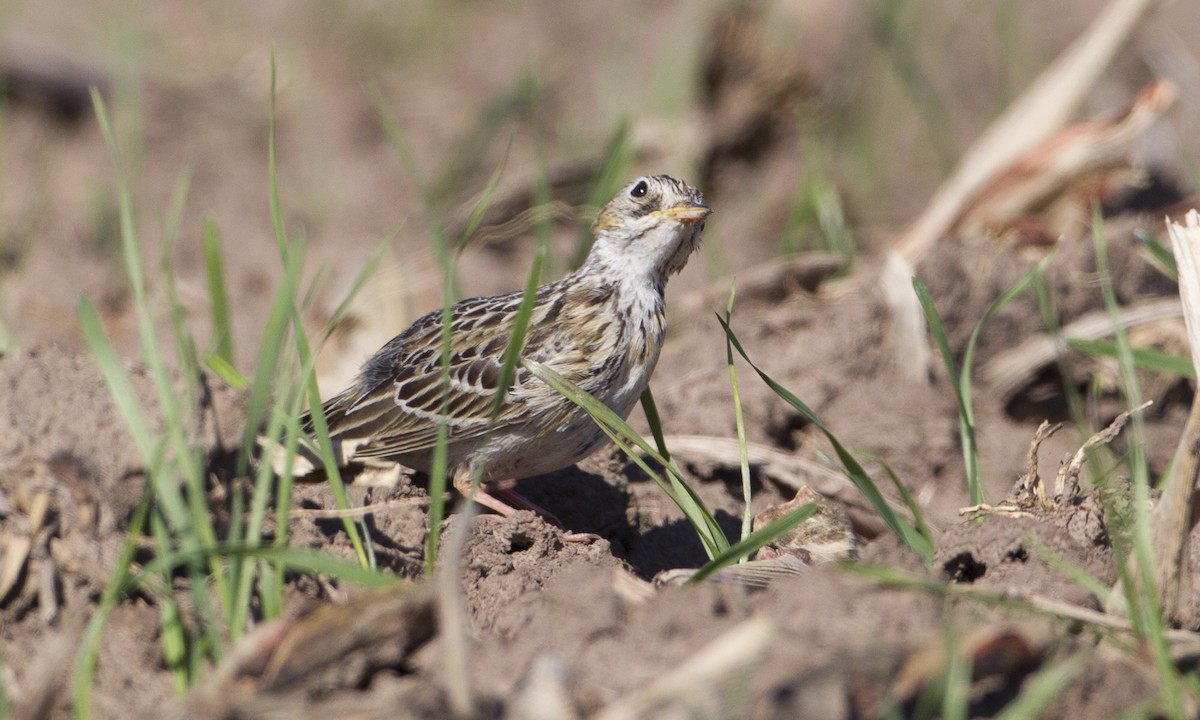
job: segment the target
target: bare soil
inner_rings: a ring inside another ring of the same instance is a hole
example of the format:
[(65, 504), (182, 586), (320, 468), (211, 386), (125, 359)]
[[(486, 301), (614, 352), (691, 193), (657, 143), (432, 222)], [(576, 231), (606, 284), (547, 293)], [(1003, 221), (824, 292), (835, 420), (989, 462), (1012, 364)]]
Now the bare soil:
[[(318, 328), (373, 249), (387, 239), (385, 262), (322, 358), (321, 386), (332, 392), (371, 350), (441, 299), (441, 279), (425, 230), (421, 197), (390, 143), (375, 102), (394, 113), (427, 176), (454, 181), (443, 218), (453, 230), (497, 166), (505, 167), (488, 226), (516, 217), (545, 156), (564, 207), (582, 204), (596, 160), (620, 118), (631, 117), (636, 154), (630, 172), (692, 173), (716, 209), (703, 250), (668, 290), (670, 337), (651, 386), (668, 434), (732, 439), (736, 432), (719, 313), (737, 277), (733, 326), (755, 363), (813, 408), (846, 446), (886, 461), (919, 503), (937, 552), (931, 568), (887, 533), (852, 487), (772, 461), (754, 467), (754, 512), (785, 502), (805, 482), (845, 505), (859, 533), (860, 560), (954, 587), (1048, 599), (1099, 612), (1105, 603), (1045, 559), (1052, 553), (1110, 586), (1116, 581), (1114, 554), (1094, 505), (970, 521), (958, 512), (967, 502), (956, 406), (944, 368), (917, 382), (898, 375), (885, 303), (876, 282), (881, 247), (923, 205), (947, 169), (937, 147), (960, 153), (1006, 99), (1079, 32), (1098, 4), (1079, 0), (1051, 13), (1038, 2), (1013, 4), (1011, 29), (1023, 49), (1016, 67), (1005, 66), (993, 24), (964, 16), (956, 3), (930, 2), (918, 58), (949, 112), (940, 131), (898, 87), (872, 35), (869, 12), (818, 2), (800, 12), (767, 3), (775, 29), (790, 28), (809, 52), (758, 37), (771, 60), (722, 77), (712, 69), (741, 56), (723, 45), (722, 10), (684, 3), (502, 6), (457, 3), (399, 10), (260, 3), (237, 8), (152, 3), (136, 21), (109, 4), (8, 8), (6, 72), (32, 65), (105, 80), (153, 269), (176, 179), (189, 167), (190, 187), (173, 261), (196, 337), (208, 339), (200, 234), (205, 216), (217, 220), (225, 246), (240, 368), (248, 369), (280, 270), (268, 209), (266, 149), (269, 52), (275, 43), (281, 189), (287, 226), (308, 238), (308, 277), (331, 270), (306, 320)], [(387, 504), (367, 517), (381, 566), (413, 582), (382, 596), (305, 577), (289, 579), (287, 618), (262, 626), (189, 695), (179, 697), (163, 664), (152, 595), (125, 597), (106, 625), (92, 698), (95, 717), (447, 717), (454, 702), (458, 642), (479, 717), (588, 717), (649, 695), (682, 666), (693, 684), (640, 708), (659, 717), (874, 718), (895, 700), (912, 715), (952, 646), (972, 661), (971, 716), (990, 717), (1021, 692), (1034, 672), (1076, 654), (1086, 661), (1043, 713), (1044, 717), (1108, 717), (1158, 696), (1151, 660), (1074, 621), (915, 587), (892, 587), (837, 565), (819, 565), (756, 592), (725, 582), (659, 587), (650, 582), (663, 571), (700, 566), (706, 558), (690, 527), (652, 481), (613, 448), (569, 469), (521, 481), (518, 490), (597, 543), (563, 543), (558, 532), (531, 514), (474, 517), (461, 550), (461, 638), (430, 608), (447, 594), (423, 578), (426, 490), (418, 483), (355, 492), (354, 502)], [(29, 561), (0, 608), (4, 688), (17, 717), (69, 717), (75, 652), (115, 561), (144, 481), (140, 460), (84, 347), (72, 310), (79, 292), (94, 298), (148, 408), (154, 395), (141, 368), (115, 225), (112, 165), (92, 113), (14, 94), (4, 113), (0, 213), (0, 320), (21, 348), (0, 357), (0, 535), (7, 547), (32, 532)], [(982, 335), (973, 395), (985, 496), (1000, 502), (1022, 472), (1039, 421), (1070, 422), (1063, 384), (1079, 387), (1094, 426), (1105, 426), (1121, 409), (1112, 367), (1077, 356), (1035, 369), (1017, 385), (998, 388), (988, 364), (1046, 329), (1029, 293), (1002, 310)], [(921, 266), (958, 358), (985, 308), (1031, 266), (1030, 258), (1001, 246), (947, 242)], [(802, 255), (780, 256), (798, 186), (822, 165), (839, 190), (862, 250), (848, 276), (834, 278)], [(1117, 301), (1130, 306), (1176, 293), (1134, 240), (1139, 230), (1161, 236), (1163, 205), (1113, 207), (1106, 226)], [(833, 451), (816, 429), (738, 364), (749, 441), (794, 457), (820, 461)], [(1103, 308), (1092, 245), (1083, 232), (1057, 252), (1045, 280), (1062, 325)], [(459, 273), (466, 294), (519, 288), (535, 245), (528, 234), (503, 231), (463, 255)], [(1144, 372), (1148, 460), (1157, 474), (1169, 463), (1193, 397), (1192, 383)], [(733, 537), (743, 512), (736, 453), (677, 454), (693, 486)], [(244, 396), (208, 376), (195, 428), (220, 479), (242, 434)], [(307, 512), (334, 507), (326, 486), (299, 486), (289, 532), (296, 544), (351, 558), (340, 521)], [(1200, 114), (1185, 103), (1141, 158), (1180, 188), (1180, 165), (1200, 159)], [(1145, 38), (1125, 52), (1089, 101), (1096, 108), (1115, 109), (1147, 78)], [(691, 664), (728, 633), (753, 633), (765, 622), (770, 635), (747, 657), (707, 674)], [(1040, 475), (1049, 479), (1088, 434), (1070, 425), (1041, 446)], [(540, 93), (492, 131), (478, 119), (523, 96), (513, 83), (530, 72)], [(1146, 35), (1200, 23), (1200, 8), (1177, 2), (1154, 18)], [(554, 269), (561, 272), (574, 245), (578, 218), (567, 214), (555, 220)], [(46, 497), (48, 522), (29, 524), (34, 498)], [(471, 167), (452, 168), (475, 141), (484, 147)], [(854, 155), (853, 137), (877, 137), (875, 145)], [(464, 521), (457, 513), (446, 521), (449, 539)], [(150, 272), (151, 291), (162, 298), (161, 276)], [(891, 482), (869, 461), (881, 488)]]

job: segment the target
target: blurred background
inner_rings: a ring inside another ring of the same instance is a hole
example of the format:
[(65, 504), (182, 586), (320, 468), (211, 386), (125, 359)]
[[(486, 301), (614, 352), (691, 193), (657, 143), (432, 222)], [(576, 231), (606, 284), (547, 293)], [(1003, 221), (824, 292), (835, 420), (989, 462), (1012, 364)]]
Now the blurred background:
[[(456, 293), (479, 294), (519, 288), (540, 242), (551, 251), (547, 276), (567, 273), (585, 252), (594, 209), (639, 172), (666, 172), (700, 187), (716, 209), (703, 250), (672, 288), (675, 298), (774, 258), (815, 250), (871, 258), (915, 218), (973, 140), (1100, 11), (1100, 0), (862, 0), (559, 3), (470, 1), (173, 3), (47, 1), (0, 4), (0, 67), (6, 91), (0, 119), (0, 341), (6, 347), (82, 346), (73, 308), (79, 292), (95, 298), (118, 348), (131, 355), (137, 341), (121, 259), (113, 160), (105, 146), (86, 88), (99, 86), (114, 118), (154, 293), (163, 239), (171, 239), (180, 292), (203, 344), (208, 313), (201, 240), (207, 223), (222, 241), (240, 368), (246, 371), (281, 267), (269, 209), (268, 147), (274, 57), (278, 179), (287, 234), (307, 244), (306, 278), (319, 280), (308, 319), (318, 328), (376, 248), (386, 246), (380, 270), (358, 300), (341, 336), (346, 368), (333, 361), (327, 372), (342, 378), (368, 353), (418, 315), (441, 304), (445, 257), (457, 251)], [(1090, 93), (1082, 117), (1117, 114), (1152, 77), (1171, 77), (1181, 98), (1167, 119), (1137, 140), (1136, 154), (1158, 187), (1181, 196), (1193, 191), (1200, 135), (1200, 2), (1175, 2), (1156, 10)], [(470, 213), (495, 178), (480, 232), (462, 244)]]

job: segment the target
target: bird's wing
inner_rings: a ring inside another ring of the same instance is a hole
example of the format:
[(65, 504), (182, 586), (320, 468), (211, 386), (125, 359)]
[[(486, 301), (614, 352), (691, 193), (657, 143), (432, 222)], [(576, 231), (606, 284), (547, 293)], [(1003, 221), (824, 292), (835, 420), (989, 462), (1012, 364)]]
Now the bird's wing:
[[(449, 444), (483, 436), (489, 425), (506, 350), (522, 296), (519, 292), (504, 296), (463, 300), (451, 309), (449, 366), (447, 373), (442, 364), (442, 310), (425, 315), (368, 361), (355, 385), (323, 404), (332, 438), (361, 440), (352, 453), (358, 457), (394, 457), (429, 451), (435, 446), (439, 420), (446, 419)], [(511, 392), (533, 378), (519, 367), (493, 424), (494, 429), (525, 419), (525, 400), (521, 393)], [(535, 301), (530, 331), (553, 324), (557, 312), (551, 287), (541, 288)]]

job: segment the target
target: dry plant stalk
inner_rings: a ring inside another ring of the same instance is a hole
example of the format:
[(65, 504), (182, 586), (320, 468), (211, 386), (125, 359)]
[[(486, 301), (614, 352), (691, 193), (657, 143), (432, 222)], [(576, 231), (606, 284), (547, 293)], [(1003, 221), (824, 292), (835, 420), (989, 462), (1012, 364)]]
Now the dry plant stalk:
[(1079, 483), (1078, 479), (1089, 452), (1097, 446), (1109, 444), (1113, 441), (1133, 414), (1141, 411), (1152, 405), (1153, 401), (1148, 401), (1137, 407), (1121, 413), (1104, 429), (1095, 433), (1079, 448), (1066, 465), (1062, 466), (1057, 474), (1055, 484), (1055, 498), (1069, 498), (1077, 496), (1079, 492)]
[(1146, 14), (1159, 4), (1159, 0), (1112, 0), (1086, 32), (1064, 51), (1004, 113), (994, 121), (962, 159), (950, 179), (940, 187), (927, 209), (905, 233), (896, 250), (913, 265), (935, 242), (947, 233), (972, 199), (1017, 158), (1049, 138), (1075, 113), (1087, 92)]
[[(1063, 340), (1094, 340), (1112, 336), (1114, 323), (1111, 315), (1104, 309), (1085, 314), (1062, 328), (1060, 336), (1044, 333), (1034, 335), (1017, 346), (998, 353), (981, 369), (981, 376), (993, 393), (997, 394), (1003, 403), (1008, 403), (1019, 390), (1029, 384), (1042, 369), (1056, 360), (1063, 351)], [(1129, 329), (1181, 316), (1182, 312), (1178, 299), (1169, 297), (1151, 300), (1123, 308), (1119, 311), (1117, 322), (1123, 327)]]
[(950, 230), (966, 238), (986, 238), (1013, 227), (1026, 217), (1041, 215), (1046, 238), (1053, 240), (1068, 230), (1054, 214), (1054, 207), (1064, 205), (1069, 215), (1064, 219), (1076, 227), (1089, 208), (1110, 190), (1115, 177), (1132, 169), (1130, 157), (1134, 142), (1172, 106), (1178, 95), (1175, 83), (1160, 78), (1147, 84), (1120, 116), (1105, 120), (1074, 123), (1018, 157), (995, 176), (970, 199)]
[[(1178, 618), (1183, 610), (1184, 599), (1191, 586), (1188, 568), (1188, 539), (1196, 520), (1192, 507), (1200, 465), (1200, 394), (1196, 394), (1159, 503), (1154, 512), (1155, 577), (1167, 616)], [(1189, 345), (1193, 364), (1200, 366), (1200, 213), (1193, 209), (1187, 213), (1184, 225), (1168, 220), (1167, 225), (1179, 273), (1179, 289), (1182, 301)]]
[(917, 262), (937, 240), (945, 236), (979, 192), (1008, 165), (1059, 130), (1078, 108), (1084, 96), (1145, 15), (1161, 0), (1112, 0), (1085, 33), (1066, 49), (1002, 115), (995, 120), (963, 157), (950, 177), (942, 184), (921, 216), (906, 229), (896, 246), (888, 254), (880, 281), (891, 313), (897, 364), (901, 373), (916, 381), (928, 376), (930, 355), (925, 339), (925, 325), (921, 310), (910, 284)]
[[(344, 509), (332, 508), (325, 509), (297, 508), (289, 510), (288, 519), (337, 519), (349, 517), (357, 518), (396, 508), (418, 505), (428, 505), (430, 501), (429, 496), (410, 497), (398, 498), (372, 504), (352, 507)], [(452, 499), (449, 493), (443, 493), (443, 502), (448, 501)]]
[(1020, 492), (1018, 494), (1018, 503), (1036, 504), (1045, 509), (1050, 509), (1054, 507), (1054, 503), (1048, 494), (1038, 472), (1038, 458), (1041, 445), (1063, 427), (1063, 423), (1056, 423), (1052, 425), (1044, 419), (1036, 431), (1027, 454), (1027, 466), (1025, 475), (1021, 482)]
[[(856, 532), (861, 538), (872, 539), (886, 532), (886, 526), (876, 512), (865, 503), (861, 494), (850, 480), (842, 473), (826, 463), (779, 450), (761, 443), (746, 442), (750, 465), (778, 484), (797, 490), (807, 487), (844, 505), (850, 514)], [(693, 461), (712, 462), (731, 467), (738, 467), (740, 460), (740, 447), (737, 439), (712, 436), (684, 435), (669, 435), (664, 438), (666, 446), (671, 449), (673, 456)], [(908, 509), (898, 500), (885, 494), (885, 500), (896, 512), (908, 515)]]
[(462, 719), (474, 717), (477, 711), (469, 673), (469, 646), (467, 601), (462, 584), (463, 559), (468, 539), (479, 508), (474, 502), (468, 502), (447, 534), (440, 552), (441, 557), (434, 574), (436, 592), (435, 605), (443, 651), (447, 700), (454, 717)]
[(1148, 401), (1139, 406), (1121, 413), (1105, 428), (1095, 433), (1085, 441), (1066, 463), (1062, 465), (1056, 475), (1054, 493), (1049, 493), (1037, 470), (1039, 449), (1042, 443), (1063, 427), (1061, 423), (1052, 425), (1047, 421), (1042, 422), (1035, 433), (1028, 452), (1026, 473), (1018, 480), (1013, 492), (1014, 500), (996, 505), (981, 504), (960, 508), (957, 514), (978, 517), (992, 514), (1013, 517), (1037, 517), (1030, 509), (1053, 510), (1064, 506), (1080, 495), (1079, 476), (1090, 451), (1099, 446), (1109, 444), (1118, 436), (1130, 417), (1152, 405), (1153, 401)]
[(772, 621), (764, 616), (755, 616), (730, 629), (696, 652), (676, 668), (661, 675), (642, 688), (633, 691), (623, 698), (609, 705), (595, 716), (600, 720), (632, 720), (636, 718), (657, 717), (665, 706), (685, 711), (697, 699), (707, 697), (717, 684), (748, 668), (763, 657), (772, 641), (776, 630)]

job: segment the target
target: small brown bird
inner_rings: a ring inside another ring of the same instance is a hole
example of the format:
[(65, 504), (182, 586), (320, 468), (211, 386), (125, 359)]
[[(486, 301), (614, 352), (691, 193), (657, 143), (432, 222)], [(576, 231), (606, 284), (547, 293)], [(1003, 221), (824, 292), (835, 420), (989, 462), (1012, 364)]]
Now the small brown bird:
[[(440, 421), (448, 427), (448, 471), (458, 492), (467, 495), (477, 475), (482, 483), (473, 494), (478, 503), (508, 517), (519, 508), (531, 509), (558, 525), (554, 517), (511, 490), (513, 481), (568, 467), (603, 446), (606, 436), (586, 413), (520, 365), (493, 421), (493, 407), (505, 351), (523, 296), (522, 292), (466, 299), (450, 307), (449, 383), (443, 382), (442, 351), (443, 311), (433, 310), (392, 340), (366, 362), (354, 384), (322, 405), (340, 464), (384, 459), (426, 473), (430, 467)], [(669, 276), (681, 270), (699, 245), (704, 223), (711, 210), (698, 191), (671, 177), (658, 174), (633, 181), (602, 209), (593, 225), (594, 243), (585, 263), (568, 277), (538, 286), (521, 358), (541, 363), (596, 397), (624, 419), (645, 390), (659, 356), (665, 334), (664, 289)], [(311, 417), (304, 417), (304, 428), (311, 433)]]

